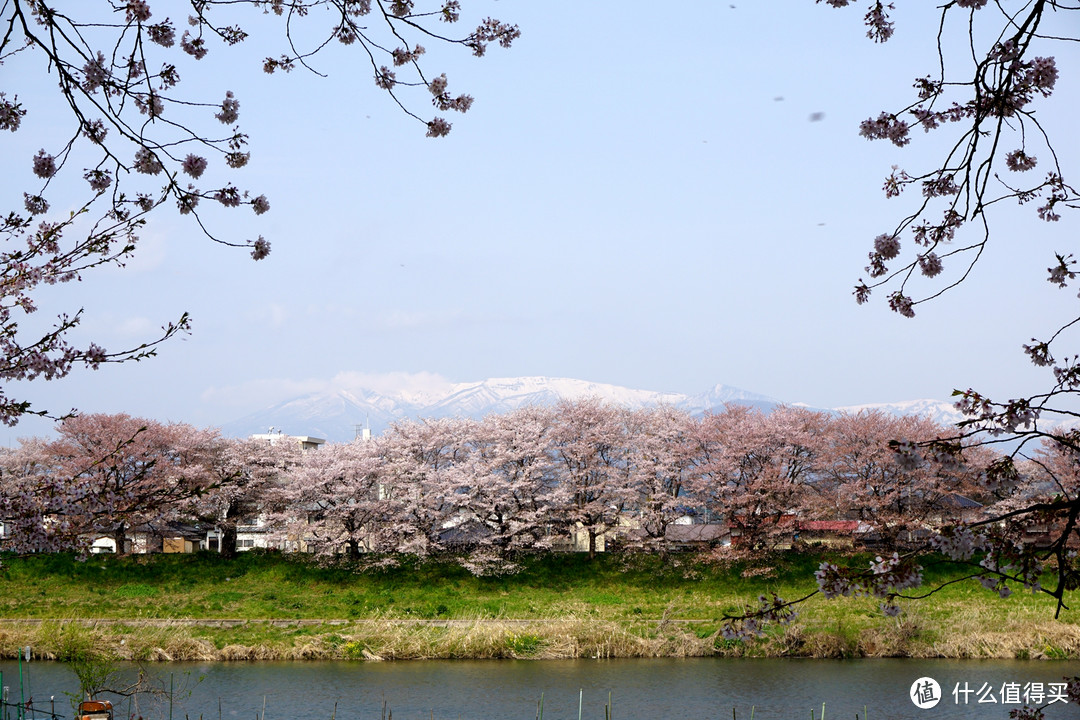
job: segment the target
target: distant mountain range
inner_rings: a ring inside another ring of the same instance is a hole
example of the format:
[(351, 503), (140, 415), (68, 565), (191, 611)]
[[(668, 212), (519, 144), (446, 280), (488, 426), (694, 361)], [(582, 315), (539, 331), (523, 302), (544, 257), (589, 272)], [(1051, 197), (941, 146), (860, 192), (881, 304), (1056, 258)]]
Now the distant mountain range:
[(923, 399), (890, 403), (855, 405), (832, 408), (833, 411), (855, 413), (861, 410), (877, 409), (897, 416), (912, 415), (923, 416), (943, 425), (954, 425), (965, 418), (951, 402)]
[[(338, 388), (294, 398), (224, 425), (221, 430), (228, 435), (240, 437), (267, 432), (271, 427), (287, 434), (320, 437), (332, 442), (344, 442), (353, 439), (364, 426), (377, 435), (393, 422), (404, 419), (458, 417), (481, 418), (489, 414), (507, 412), (526, 405), (552, 404), (561, 399), (599, 398), (607, 402), (633, 408), (661, 404), (668, 404), (694, 414), (721, 409), (728, 403), (747, 405), (767, 411), (783, 403), (773, 398), (721, 384), (695, 395), (638, 390), (612, 385), (565, 378), (521, 377), (490, 379), (478, 382), (452, 384), (421, 390), (402, 388), (396, 391)], [(831, 410), (856, 412), (861, 409), (878, 408), (893, 414), (921, 414), (943, 423), (956, 423), (961, 417), (950, 403), (928, 400), (887, 404), (852, 406)]]

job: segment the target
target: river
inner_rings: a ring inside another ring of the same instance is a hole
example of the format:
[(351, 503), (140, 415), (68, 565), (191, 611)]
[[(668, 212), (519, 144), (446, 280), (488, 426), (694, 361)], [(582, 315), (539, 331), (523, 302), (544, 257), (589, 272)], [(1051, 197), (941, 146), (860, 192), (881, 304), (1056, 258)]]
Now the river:
[[(824, 702), (826, 719), (917, 720), (1008, 718), (1009, 694), (1042, 690), (1049, 702), (1064, 676), (1080, 675), (1080, 663), (1060, 661), (985, 661), (866, 659), (844, 661), (704, 658), (700, 659), (527, 661), (302, 662), (161, 664), (148, 666), (162, 688), (173, 686), (173, 719), (232, 720), (382, 720), (384, 709), (398, 720), (534, 720), (542, 695), (545, 720), (576, 720), (580, 698), (583, 720), (605, 720), (605, 707), (611, 694), (611, 720), (726, 719), (794, 719), (820, 718)], [(0, 663), (9, 701), (32, 698), (35, 708), (50, 708), (50, 695), (57, 714), (72, 718), (70, 694), (78, 688), (73, 672), (63, 664), (36, 661), (22, 664), (23, 685), (20, 691), (18, 664)], [(144, 696), (116, 701), (116, 720), (140, 714), (148, 718), (169, 718), (168, 702)], [(1055, 702), (1046, 709), (1047, 719), (1080, 718), (1079, 705)], [(937, 682), (938, 690), (922, 681), (914, 697), (932, 706), (921, 710), (909, 695), (914, 683), (926, 677)], [(6, 718), (15, 719), (15, 710), (7, 708)]]

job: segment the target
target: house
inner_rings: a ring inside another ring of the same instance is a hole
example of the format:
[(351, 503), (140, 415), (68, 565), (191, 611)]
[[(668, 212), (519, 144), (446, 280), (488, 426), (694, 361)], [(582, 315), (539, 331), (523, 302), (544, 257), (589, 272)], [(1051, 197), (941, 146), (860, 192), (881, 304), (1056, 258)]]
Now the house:
[[(269, 525), (265, 517), (261, 516), (250, 518), (245, 518), (239, 521), (236, 528), (236, 551), (241, 552), (257, 548), (264, 549), (283, 549), (296, 550), (301, 548), (295, 547), (284, 548), (280, 538)], [(220, 527), (206, 531), (205, 538), (205, 548), (212, 552), (221, 552), (221, 540), (224, 534)]]
[(668, 525), (665, 532), (664, 541), (667, 548), (673, 551), (689, 551), (704, 550), (720, 546), (730, 546), (732, 542), (732, 536), (729, 527), (724, 523), (682, 524), (676, 524)]
[[(269, 526), (266, 517), (260, 516), (251, 518), (247, 518), (238, 523), (236, 530), (236, 549), (241, 552), (257, 548), (296, 551), (306, 551), (306, 545), (302, 540), (292, 539), (283, 540), (275, 529)], [(263, 441), (271, 445), (286, 442), (296, 442), (303, 452), (314, 451), (327, 442), (325, 439), (311, 436), (288, 436), (278, 429), (271, 427), (267, 433), (249, 435), (250, 440)], [(221, 540), (224, 532), (218, 527), (207, 531), (205, 535), (203, 547), (212, 552), (221, 552)]]
[(176, 553), (183, 554), (197, 552), (205, 548), (205, 535), (202, 529), (196, 526), (177, 523), (171, 523), (162, 534), (162, 552), (171, 554)]
[(794, 540), (809, 544), (815, 544), (838, 548), (853, 548), (857, 540), (863, 536), (871, 530), (870, 526), (857, 520), (801, 520), (796, 523)]
[[(126, 529), (123, 551), (129, 554), (174, 553), (192, 553), (204, 548), (204, 531), (196, 526), (172, 522), (160, 527), (149, 523)], [(112, 534), (94, 533), (82, 536), (89, 546), (89, 552), (93, 554), (113, 554), (117, 552), (116, 539)]]
[(937, 499), (932, 505), (932, 509), (927, 518), (932, 523), (940, 526), (974, 522), (982, 518), (984, 506), (980, 503), (957, 493), (948, 493)]
[[(1045, 549), (1060, 541), (1061, 537), (1067, 526), (1067, 521), (1063, 518), (1045, 518), (1031, 518), (1024, 524), (1021, 532), (1020, 541), (1027, 546)], [(1080, 548), (1080, 541), (1074, 529), (1066, 538), (1065, 544), (1067, 548)]]
[(479, 546), (494, 534), (488, 526), (473, 518), (444, 525), (438, 534), (438, 543), (449, 550), (468, 550)]
[(196, 552), (201, 548), (202, 542), (201, 538), (193, 540), (183, 537), (171, 537), (169, 538), (164, 538), (162, 552), (168, 554), (188, 554)]
[(89, 547), (90, 554), (112, 554), (116, 553), (116, 541), (111, 537), (100, 536), (92, 540)]
[[(148, 554), (162, 551), (162, 537), (148, 525), (144, 525), (134, 528), (130, 528), (126, 531), (122, 551), (128, 554)], [(115, 537), (111, 534), (97, 533), (83, 537), (89, 542), (89, 551), (93, 554), (116, 554), (118, 550)]]
[(628, 548), (659, 547), (666, 551), (677, 552), (702, 551), (721, 546), (730, 546), (732, 541), (730, 529), (726, 524), (717, 522), (693, 523), (691, 516), (683, 516), (668, 524), (664, 531), (663, 538), (652, 536), (644, 529), (636, 525), (620, 531), (617, 544), (618, 549)]
[(272, 426), (267, 433), (250, 435), (248, 439), (255, 440), (262, 440), (272, 445), (282, 442), (289, 441), (298, 443), (302, 451), (316, 450), (322, 445), (326, 443), (326, 439), (309, 436), (293, 436), (287, 435)]
[[(546, 543), (551, 550), (557, 552), (590, 552), (590, 538), (588, 529), (582, 522), (576, 522), (573, 527), (555, 530), (549, 529), (547, 535), (549, 539)], [(617, 526), (598, 533), (595, 537), (594, 548), (596, 552), (606, 552), (608, 543), (617, 544), (620, 535), (631, 536), (634, 530)]]
[(746, 549), (766, 548), (772, 550), (788, 550), (796, 536), (798, 517), (792, 512), (783, 512), (778, 514), (761, 515), (756, 513), (748, 515), (738, 514), (732, 516), (730, 526), (730, 546)]

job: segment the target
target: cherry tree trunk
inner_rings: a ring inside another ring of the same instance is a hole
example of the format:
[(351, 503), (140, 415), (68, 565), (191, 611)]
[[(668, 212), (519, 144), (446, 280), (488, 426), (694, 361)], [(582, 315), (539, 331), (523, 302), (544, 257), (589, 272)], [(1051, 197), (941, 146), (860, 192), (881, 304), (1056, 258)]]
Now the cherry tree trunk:
[(222, 526), (219, 538), (219, 551), (222, 556), (229, 559), (235, 558), (238, 554), (237, 547), (237, 531), (236, 526), (232, 521)]
[(127, 554), (126, 532), (127, 527), (126, 523), (121, 522), (112, 532), (112, 538), (115, 544), (117, 555), (123, 555)]

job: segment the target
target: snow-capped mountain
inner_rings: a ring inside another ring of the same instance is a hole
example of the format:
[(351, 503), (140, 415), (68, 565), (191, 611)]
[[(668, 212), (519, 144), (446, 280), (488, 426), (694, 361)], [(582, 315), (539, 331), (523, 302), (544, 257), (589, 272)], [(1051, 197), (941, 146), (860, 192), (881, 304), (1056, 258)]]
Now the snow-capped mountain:
[(699, 414), (709, 411), (721, 411), (727, 403), (732, 403), (754, 407), (767, 411), (778, 405), (781, 401), (762, 395), (745, 391), (735, 387), (718, 384), (708, 391), (687, 397), (683, 400), (675, 403), (679, 407), (692, 413)]
[[(728, 403), (742, 404), (768, 411), (780, 404), (779, 400), (726, 385), (719, 385), (695, 395), (649, 391), (567, 378), (519, 377), (488, 379), (480, 382), (429, 384), (422, 389), (405, 387), (378, 390), (356, 387), (337, 387), (295, 398), (224, 425), (222, 429), (226, 434), (240, 437), (265, 432), (272, 427), (288, 434), (321, 437), (333, 442), (350, 441), (365, 426), (377, 435), (393, 422), (404, 419), (456, 417), (481, 418), (489, 414), (507, 412), (523, 406), (553, 404), (562, 399), (598, 398), (606, 402), (632, 408), (662, 404), (668, 404), (694, 414), (720, 410)], [(893, 414), (921, 414), (943, 423), (955, 423), (961, 416), (949, 403), (930, 400), (871, 405), (850, 406), (834, 410), (854, 412), (863, 409), (877, 408)]]
[(769, 410), (780, 402), (776, 400), (728, 386), (720, 385), (697, 395), (649, 391), (567, 378), (520, 377), (490, 379), (478, 382), (447, 384), (441, 388), (429, 386), (421, 392), (404, 388), (398, 391), (336, 388), (295, 398), (227, 424), (222, 429), (227, 435), (242, 436), (266, 432), (270, 426), (289, 434), (317, 436), (333, 441), (347, 441), (355, 437), (358, 428), (369, 427), (376, 435), (395, 421), (407, 418), (482, 417), (490, 414), (510, 411), (523, 406), (552, 404), (562, 399), (598, 398), (606, 402), (633, 408), (667, 403), (694, 413), (721, 409), (726, 402), (738, 402)]
[(290, 434), (320, 437), (335, 442), (349, 441), (355, 436), (358, 427), (371, 427), (374, 433), (380, 431), (395, 421), (416, 415), (414, 406), (396, 399), (374, 393), (358, 395), (346, 390), (340, 389), (326, 392), (313, 393), (289, 400), (222, 426), (224, 434), (240, 437), (266, 432), (271, 428)]
[(893, 415), (917, 415), (927, 417), (936, 422), (943, 425), (954, 425), (965, 418), (956, 408), (953, 403), (929, 399), (889, 403), (867, 404), (840, 407), (833, 409), (838, 412), (856, 413), (862, 410), (878, 409)]
[(523, 377), (490, 379), (480, 382), (455, 384), (447, 396), (430, 406), (428, 414), (435, 417), (459, 416), (480, 417), (488, 414), (508, 411), (527, 405), (551, 404), (561, 399), (576, 399), (595, 397), (612, 404), (635, 407), (665, 403), (676, 404), (685, 399), (685, 395), (628, 389), (624, 387), (565, 378)]

